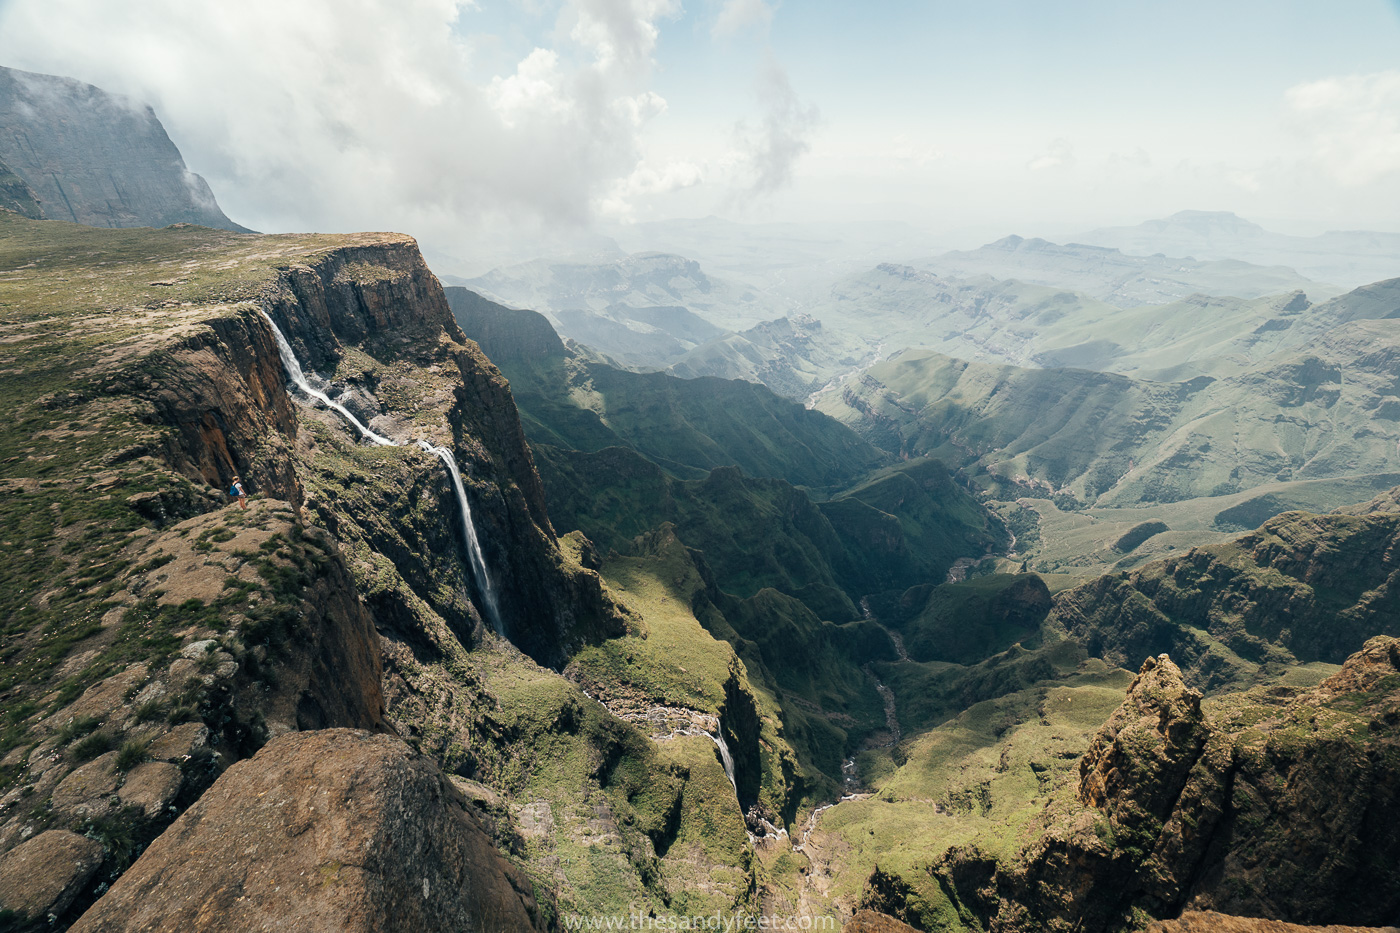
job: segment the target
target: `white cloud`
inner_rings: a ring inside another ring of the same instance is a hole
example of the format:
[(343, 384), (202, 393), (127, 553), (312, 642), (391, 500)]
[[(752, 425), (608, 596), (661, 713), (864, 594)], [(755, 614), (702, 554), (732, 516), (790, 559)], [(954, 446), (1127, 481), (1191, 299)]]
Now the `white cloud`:
[(1057, 138), (1050, 143), (1046, 152), (1038, 155), (1027, 163), (1027, 168), (1033, 172), (1042, 172), (1048, 170), (1069, 167), (1075, 162), (1072, 144), (1066, 138)]
[(1107, 158), (1105, 164), (1106, 171), (1112, 174), (1127, 171), (1139, 171), (1151, 168), (1153, 163), (1150, 154), (1140, 146), (1129, 152), (1111, 152)]
[(680, 8), (676, 0), (570, 0), (564, 12), (564, 18), (573, 22), (570, 37), (580, 45), (592, 49), (599, 67), (605, 69), (621, 68), (629, 70), (648, 66), (659, 35), (657, 19), (676, 15)]
[(1300, 129), (1311, 142), (1315, 156), (1337, 181), (1348, 186), (1361, 186), (1400, 172), (1400, 71), (1392, 70), (1373, 74), (1339, 76), (1297, 85), (1286, 91), (1285, 99)]
[(797, 161), (811, 149), (809, 136), (820, 121), (820, 114), (814, 106), (801, 103), (785, 72), (771, 57), (760, 71), (756, 87), (757, 95), (764, 111), (761, 125), (755, 130), (742, 121), (736, 128), (737, 147), (750, 180), (749, 191), (756, 194), (770, 194), (790, 184)]
[(643, 162), (626, 178), (616, 182), (611, 190), (595, 203), (599, 216), (625, 221), (635, 218), (637, 201), (700, 185), (705, 175), (701, 168), (687, 161), (669, 163), (659, 169), (650, 166)]
[(725, 38), (737, 35), (749, 29), (767, 30), (772, 21), (775, 10), (764, 0), (724, 0), (711, 31), (712, 36), (716, 38)]
[(509, 71), (484, 82), (469, 79), (471, 37), (464, 37), (457, 19), (473, 15), (465, 0), (242, 0), (232, 3), (144, 0), (116, 5), (102, 0), (12, 0), (0, 6), (0, 59), (17, 68), (70, 75), (152, 103), (193, 169), (207, 176), (231, 218), (259, 229), (402, 229), (438, 243), (456, 243), (479, 231), (517, 223), (545, 227), (589, 221), (600, 199), (612, 196), (639, 169), (642, 131), (666, 106), (649, 87), (660, 23), (678, 11), (676, 0), (560, 0), (554, 38), (531, 51)]

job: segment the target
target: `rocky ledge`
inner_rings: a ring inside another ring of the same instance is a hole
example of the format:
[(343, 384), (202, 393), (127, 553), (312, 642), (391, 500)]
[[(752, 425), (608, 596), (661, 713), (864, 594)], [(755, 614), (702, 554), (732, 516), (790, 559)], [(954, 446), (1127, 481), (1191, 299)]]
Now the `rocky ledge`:
[(264, 747), (256, 756), (230, 767), (72, 928), (77, 931), (171, 931), (242, 931), (276, 929), (379, 933), (474, 930), (515, 932), (537, 928), (536, 908), (528, 881), (502, 858), (460, 794), (437, 766), (396, 738), (356, 730), (334, 729), (285, 735)]

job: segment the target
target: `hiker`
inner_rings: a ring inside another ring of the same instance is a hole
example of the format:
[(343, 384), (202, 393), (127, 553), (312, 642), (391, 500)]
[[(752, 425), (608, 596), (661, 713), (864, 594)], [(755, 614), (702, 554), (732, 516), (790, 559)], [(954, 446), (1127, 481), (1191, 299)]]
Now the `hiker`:
[(229, 490), (229, 496), (237, 498), (241, 509), (246, 509), (247, 505), (247, 497), (239, 476), (235, 475), (232, 480), (232, 484)]

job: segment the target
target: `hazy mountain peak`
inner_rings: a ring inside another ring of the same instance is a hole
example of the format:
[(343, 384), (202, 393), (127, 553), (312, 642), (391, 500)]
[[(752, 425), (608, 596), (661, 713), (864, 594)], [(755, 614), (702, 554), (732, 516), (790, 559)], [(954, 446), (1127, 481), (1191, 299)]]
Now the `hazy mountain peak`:
[(1201, 232), (1228, 232), (1238, 235), (1264, 235), (1268, 232), (1261, 226), (1228, 211), (1215, 211), (1183, 210), (1175, 213), (1164, 219), (1150, 220), (1141, 225), (1146, 228), (1165, 229), (1175, 226), (1184, 227)]
[(164, 226), (181, 222), (237, 231), (246, 230), (225, 217), (205, 179), (189, 170), (151, 107), (70, 78), (25, 72), (0, 66), (0, 158), (36, 195), (45, 218), (106, 227)]
[[(1198, 261), (1175, 249), (1167, 255), (1131, 255), (1114, 246), (1073, 242), (1061, 245), (1044, 239), (1008, 236), (974, 250), (950, 252), (918, 262), (917, 267), (964, 280), (986, 275), (999, 280), (1070, 289), (1122, 307), (1174, 302), (1199, 292), (1215, 296), (1228, 295), (1250, 298), (1307, 288), (1315, 291), (1317, 284), (1289, 268), (1257, 266), (1242, 262)], [(1176, 232), (1161, 235), (1160, 239), (1202, 239)], [(1335, 293), (1324, 288), (1326, 298)]]
[(1269, 266), (1286, 266), (1314, 280), (1352, 287), (1400, 275), (1400, 234), (1374, 231), (1329, 232), (1316, 237), (1292, 236), (1270, 231), (1231, 212), (1189, 210), (1130, 226), (1105, 227), (1077, 235), (1075, 239), (1105, 247), (1114, 247), (1131, 256), (1193, 256), (1203, 260), (1234, 260)]

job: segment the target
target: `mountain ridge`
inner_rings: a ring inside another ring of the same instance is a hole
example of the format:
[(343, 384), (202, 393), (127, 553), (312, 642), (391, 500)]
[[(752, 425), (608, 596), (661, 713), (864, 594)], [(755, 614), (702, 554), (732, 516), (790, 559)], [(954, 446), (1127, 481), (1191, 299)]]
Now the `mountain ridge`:
[(249, 232), (225, 216), (204, 178), (188, 170), (182, 157), (151, 108), (69, 78), (25, 72), (0, 66), (0, 153), (0, 160), (30, 187), (44, 218), (108, 227), (163, 226), (186, 222), (237, 232)]

